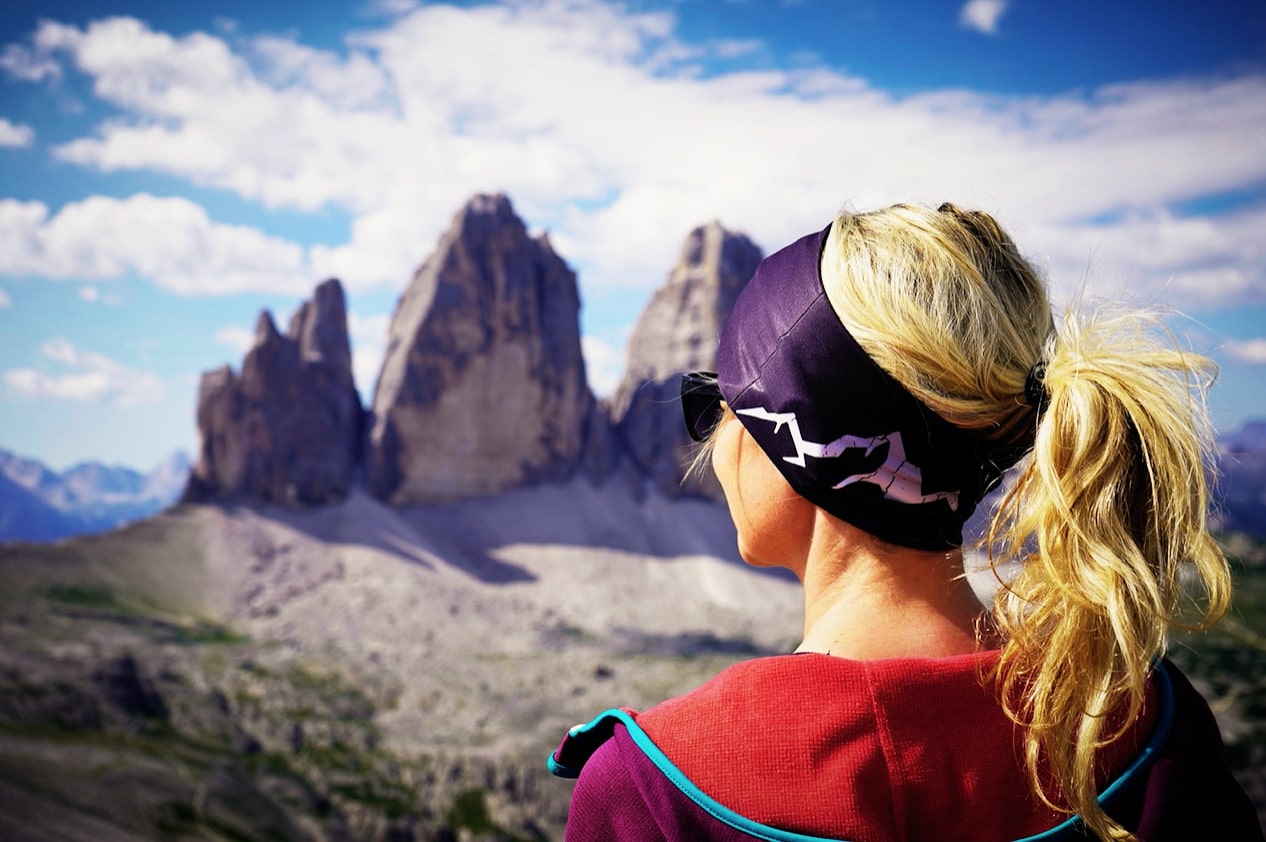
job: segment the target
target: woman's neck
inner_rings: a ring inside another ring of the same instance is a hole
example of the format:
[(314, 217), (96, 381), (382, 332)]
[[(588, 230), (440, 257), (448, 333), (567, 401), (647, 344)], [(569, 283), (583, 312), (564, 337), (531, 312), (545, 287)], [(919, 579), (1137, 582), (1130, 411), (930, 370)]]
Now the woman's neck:
[(805, 596), (804, 639), (797, 651), (819, 652), (860, 660), (900, 657), (945, 657), (978, 651), (977, 626), (983, 609), (962, 573), (961, 551), (934, 553), (887, 545), (845, 523), (828, 517), (817, 529), (801, 575)]

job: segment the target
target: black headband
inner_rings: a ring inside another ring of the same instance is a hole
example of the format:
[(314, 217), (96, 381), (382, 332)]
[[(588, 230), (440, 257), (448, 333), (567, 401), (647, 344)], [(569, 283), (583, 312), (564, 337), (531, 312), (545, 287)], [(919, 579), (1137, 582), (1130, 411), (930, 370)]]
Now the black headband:
[(882, 369), (861, 348), (840, 321), (826, 295), (820, 275), (820, 258), (829, 228), (803, 238), (765, 259), (739, 298), (721, 336), (717, 358), (719, 387), (727, 404), (796, 491), (823, 510), (890, 543), (925, 550), (951, 549), (962, 544), (962, 527), (984, 495), (1023, 452), (1023, 448), (1001, 448), (938, 417)]

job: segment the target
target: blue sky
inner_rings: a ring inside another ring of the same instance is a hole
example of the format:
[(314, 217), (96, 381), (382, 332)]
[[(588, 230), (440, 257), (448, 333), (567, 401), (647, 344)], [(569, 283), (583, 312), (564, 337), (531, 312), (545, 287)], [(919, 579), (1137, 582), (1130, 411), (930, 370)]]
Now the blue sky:
[(841, 206), (864, 209), (898, 201), (953, 202), (992, 210), (1049, 276), (1057, 303), (1075, 296), (1169, 307), (1175, 333), (1223, 367), (1211, 408), (1223, 429), (1266, 414), (1266, 11), (1262, 2), (1037, 2), (1033, 0), (728, 0), (521, 0), (507, 3), (77, 2), (44, 1), (0, 8), (0, 446), (62, 468), (87, 459), (148, 469), (177, 449), (197, 451), (194, 411), (199, 373), (240, 359), (259, 310), (268, 307), (282, 324), (319, 280), (338, 275), (349, 291), (357, 382), (368, 402), (394, 301), (460, 205), (476, 191), (504, 190), (532, 230), (543, 230), (580, 275), (586, 355), (595, 390), (607, 393), (621, 372), (627, 333), (692, 226), (714, 218), (753, 237), (768, 252), (821, 225)]

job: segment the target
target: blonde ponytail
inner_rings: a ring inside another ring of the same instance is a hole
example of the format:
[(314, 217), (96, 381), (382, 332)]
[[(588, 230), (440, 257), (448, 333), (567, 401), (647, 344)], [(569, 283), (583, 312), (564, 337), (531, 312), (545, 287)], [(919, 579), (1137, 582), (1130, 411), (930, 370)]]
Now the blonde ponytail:
[[(1229, 601), (1230, 579), (1226, 560), (1206, 528), (1211, 439), (1202, 396), (1216, 373), (1210, 360), (1179, 350), (1144, 316), (1067, 317), (1056, 332), (1042, 281), (991, 216), (946, 204), (936, 210), (902, 205), (868, 214), (841, 214), (830, 233), (822, 259), (823, 284), (838, 316), (869, 356), (944, 420), (1006, 445), (1033, 445), (992, 524), (988, 544), (994, 565), (1016, 564), (1022, 571), (997, 595), (994, 619), (1004, 641), (997, 679), (1005, 709), (1022, 729), (1027, 773), (1034, 793), (1053, 809), (1078, 814), (1089, 829), (1105, 839), (1133, 838), (1097, 804), (1096, 751), (1122, 735), (1142, 709), (1149, 673), (1165, 650), (1171, 626), (1207, 628), (1222, 616)], [(1045, 400), (1033, 400), (1030, 371), (1044, 363)]]
[(995, 617), (1006, 638), (1000, 668), (1002, 698), (1010, 715), (1025, 727), (1026, 766), (1033, 788), (1049, 806), (1078, 813), (1089, 828), (1105, 839), (1133, 838), (1098, 808), (1095, 751), (1118, 738), (1141, 711), (1150, 669), (1166, 649), (1169, 630), (1194, 608), (1193, 627), (1213, 625), (1227, 609), (1230, 587), (1227, 563), (1207, 529), (1208, 479), (1213, 449), (1202, 396), (1214, 375), (1213, 363), (1162, 340), (1152, 320), (1136, 315), (1087, 318), (1069, 315), (1047, 351), (1045, 379), (1049, 403), (1038, 425), (1033, 452), (997, 513), (989, 536), (995, 563), (1020, 562), (1021, 573), (996, 596)]

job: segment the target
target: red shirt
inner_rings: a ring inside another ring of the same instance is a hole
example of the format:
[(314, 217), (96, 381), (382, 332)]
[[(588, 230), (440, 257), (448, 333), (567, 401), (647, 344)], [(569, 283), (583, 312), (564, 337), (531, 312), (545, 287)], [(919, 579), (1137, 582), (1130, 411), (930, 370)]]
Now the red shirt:
[[(695, 691), (637, 714), (635, 721), (661, 752), (704, 794), (753, 822), (805, 835), (862, 842), (944, 838), (948, 828), (970, 828), (971, 840), (1010, 840), (1038, 834), (1067, 818), (1041, 805), (1028, 786), (1017, 729), (1000, 708), (994, 684), (985, 680), (999, 653), (991, 652), (950, 658), (860, 661), (810, 654), (761, 658), (735, 665)], [(1149, 698), (1144, 717), (1104, 754), (1103, 767), (1108, 780), (1129, 764), (1153, 730), (1154, 705)], [(623, 780), (595, 780), (582, 774), (573, 805), (573, 820), (580, 801), (604, 812), (635, 796)], [(619, 752), (616, 740), (598, 749), (599, 754)], [(619, 763), (598, 762), (596, 767), (614, 771)]]

